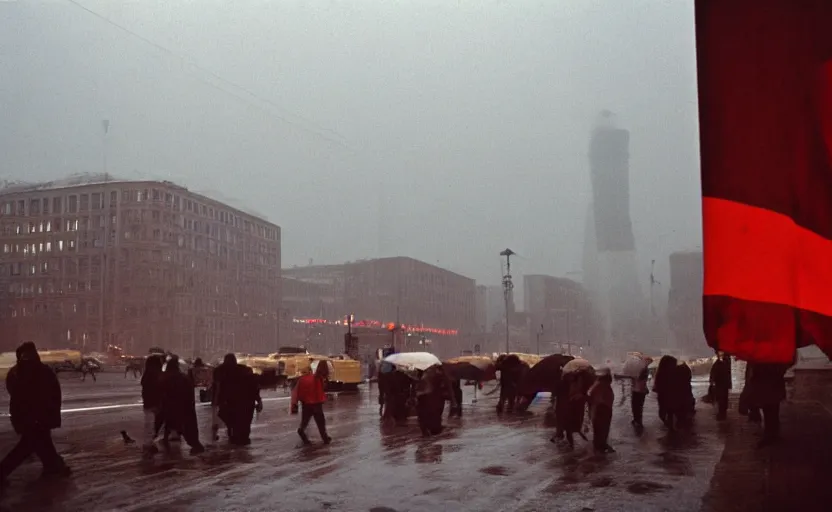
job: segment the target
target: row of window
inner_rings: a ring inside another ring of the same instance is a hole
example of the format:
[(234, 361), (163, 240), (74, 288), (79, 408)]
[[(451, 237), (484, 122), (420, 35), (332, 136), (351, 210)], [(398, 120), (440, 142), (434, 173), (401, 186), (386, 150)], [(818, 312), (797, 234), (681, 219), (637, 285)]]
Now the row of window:
[[(150, 201), (162, 204), (175, 211), (190, 212), (234, 227), (267, 240), (277, 241), (279, 237), (278, 229), (245, 219), (229, 210), (218, 208), (159, 189), (126, 189), (121, 191), (121, 201), (125, 204), (146, 202)], [(94, 192), (55, 197), (9, 200), (0, 202), (0, 216), (38, 216), (42, 215), (85, 212), (100, 210), (105, 207), (105, 193)], [(110, 191), (109, 196), (109, 208), (116, 208), (119, 200), (119, 191)]]

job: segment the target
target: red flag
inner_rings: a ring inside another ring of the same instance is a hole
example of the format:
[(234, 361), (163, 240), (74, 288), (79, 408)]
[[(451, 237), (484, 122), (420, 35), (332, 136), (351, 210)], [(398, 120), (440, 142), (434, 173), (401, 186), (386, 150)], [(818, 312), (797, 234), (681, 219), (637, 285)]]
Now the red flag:
[(703, 199), (704, 270), (704, 330), (709, 345), (744, 359), (759, 362), (791, 362), (796, 348), (814, 343), (832, 357), (832, 0), (696, 0), (696, 27)]

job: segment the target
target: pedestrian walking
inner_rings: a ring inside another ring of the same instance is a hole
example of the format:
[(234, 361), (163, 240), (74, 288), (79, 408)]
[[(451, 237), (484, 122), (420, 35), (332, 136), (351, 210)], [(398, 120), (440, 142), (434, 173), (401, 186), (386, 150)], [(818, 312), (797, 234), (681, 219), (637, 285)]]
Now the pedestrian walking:
[(298, 414), (298, 403), (302, 404), (301, 413), (301, 422), (297, 431), (303, 443), (307, 445), (311, 443), (305, 432), (310, 420), (314, 419), (324, 444), (329, 444), (331, 440), (327, 433), (323, 405), (326, 401), (325, 386), (329, 373), (329, 369), (326, 361), (320, 361), (313, 375), (309, 373), (299, 378), (292, 392), (291, 403), (291, 414)]
[(590, 407), (590, 414), (593, 431), (593, 445), (596, 451), (604, 453), (610, 453), (615, 451), (608, 443), (610, 428), (611, 424), (614, 400), (614, 393), (612, 387), (612, 377), (609, 368), (603, 368), (598, 371), (598, 377), (588, 392)]
[(723, 353), (717, 352), (716, 359), (713, 364), (710, 371), (710, 390), (711, 397), (717, 406), (717, 421), (724, 421), (727, 417), (728, 402), (731, 385), (730, 366), (726, 361)]
[(159, 451), (154, 443), (158, 430), (156, 427), (157, 423), (161, 426), (162, 420), (161, 416), (162, 396), (161, 382), (162, 372), (162, 362), (160, 358), (155, 356), (149, 356), (146, 361), (141, 380), (143, 408), (144, 415), (143, 434), (143, 449), (145, 457), (150, 457)]
[(631, 391), (631, 399), (632, 425), (638, 429), (643, 429), (643, 411), (646, 398), (648, 393), (649, 367), (650, 363), (652, 363), (652, 359), (646, 358), (644, 364), (637, 377), (633, 379)]
[(746, 384), (748, 395), (749, 409), (762, 411), (762, 416), (764, 432), (762, 439), (757, 446), (761, 448), (779, 442), (780, 438), (780, 402), (786, 398), (785, 373), (790, 365), (773, 363), (748, 363), (753, 365), (750, 375), (750, 380)]
[(191, 448), (191, 453), (196, 454), (204, 452), (204, 447), (199, 440), (195, 404), (193, 383), (181, 370), (178, 358), (174, 355), (167, 363), (161, 380), (162, 398), (161, 404), (167, 433), (168, 429), (177, 431), (185, 440)]
[(43, 466), (43, 476), (69, 476), (70, 469), (56, 450), (51, 435), (51, 430), (61, 427), (61, 391), (60, 384), (53, 370), (41, 361), (34, 342), (25, 342), (16, 351), (17, 363), (9, 370), (6, 380), (6, 386), (10, 396), (10, 409), (12, 426), (20, 438), (17, 444), (0, 463), (0, 485), (5, 484), (9, 475), (34, 453), (40, 460)]

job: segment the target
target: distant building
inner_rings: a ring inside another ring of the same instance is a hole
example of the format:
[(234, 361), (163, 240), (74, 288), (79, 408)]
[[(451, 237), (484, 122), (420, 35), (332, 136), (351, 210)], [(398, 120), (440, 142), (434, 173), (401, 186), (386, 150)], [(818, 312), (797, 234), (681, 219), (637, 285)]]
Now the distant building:
[(570, 279), (545, 275), (524, 275), (524, 296), (525, 312), (528, 318), (529, 334), (535, 345), (542, 326), (540, 337), (543, 352), (551, 353), (558, 352), (562, 349), (568, 350), (568, 345), (572, 345), (573, 351), (580, 347), (588, 349), (597, 338), (601, 325), (589, 294), (582, 284)]
[(645, 337), (644, 325), (648, 317), (644, 292), (639, 284), (636, 266), (636, 252), (630, 212), (629, 189), (629, 131), (614, 126), (611, 113), (605, 111), (594, 128), (590, 139), (589, 158), (593, 196), (586, 224), (583, 274), (587, 287), (603, 319), (604, 327), (604, 343), (611, 352), (623, 352), (630, 349)]
[[(493, 330), (495, 325), (505, 325), (506, 309), (504, 291), (502, 285), (486, 285), (486, 331), (489, 332)], [(513, 299), (513, 295), (509, 299), (509, 313), (515, 310)]]
[(670, 254), (670, 289), (668, 299), (667, 319), (678, 348), (688, 354), (697, 354), (707, 351), (707, 344), (704, 337), (703, 328), (703, 309), (702, 305), (703, 289), (703, 256), (701, 251), (687, 251)]
[(475, 318), (476, 330), (483, 333), (488, 332), (490, 328), (487, 321), (488, 315), (487, 316), (488, 294), (488, 287), (484, 285), (477, 285), (475, 295)]
[(0, 338), (4, 350), (11, 350), (23, 340), (32, 340), (42, 347), (101, 350), (112, 344), (124, 348), (127, 353), (142, 354), (151, 346), (161, 346), (185, 355), (215, 355), (231, 350), (242, 352), (267, 352), (278, 348), (281, 295), (280, 266), (280, 228), (264, 219), (169, 182), (116, 180), (108, 175), (86, 175), (48, 183), (8, 186), (0, 191)]
[[(353, 314), (355, 330), (364, 331), (364, 338), (375, 336), (414, 349), (421, 343), (432, 342), (431, 352), (453, 354), (471, 341), (469, 337), (476, 331), (476, 288), (474, 280), (439, 267), (406, 257), (391, 257), (333, 265), (321, 265), (283, 269), (283, 276), (287, 289), (303, 291), (304, 296), (287, 293), (284, 307), (295, 321), (294, 339), (303, 340), (305, 335), (309, 344), (317, 342), (330, 351), (337, 350), (345, 328), (343, 321), (347, 315)], [(322, 324), (337, 325), (336, 334), (326, 333), (319, 335), (325, 339), (317, 340), (319, 327), (312, 334), (308, 327)], [(396, 326), (402, 327), (390, 333), (387, 328)], [(307, 316), (321, 310), (322, 316)], [(298, 326), (306, 331), (299, 335)], [(303, 289), (298, 283), (307, 283)]]

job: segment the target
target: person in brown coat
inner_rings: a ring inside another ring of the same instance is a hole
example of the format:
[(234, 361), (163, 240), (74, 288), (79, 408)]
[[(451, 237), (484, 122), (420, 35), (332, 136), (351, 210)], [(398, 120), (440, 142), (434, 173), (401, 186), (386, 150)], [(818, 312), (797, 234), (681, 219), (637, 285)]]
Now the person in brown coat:
[(597, 379), (588, 392), (591, 418), (593, 430), (593, 443), (595, 450), (605, 453), (614, 452), (608, 441), (612, 417), (614, 401), (614, 393), (611, 386), (612, 382), (612, 377), (608, 368), (599, 370)]

